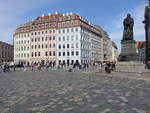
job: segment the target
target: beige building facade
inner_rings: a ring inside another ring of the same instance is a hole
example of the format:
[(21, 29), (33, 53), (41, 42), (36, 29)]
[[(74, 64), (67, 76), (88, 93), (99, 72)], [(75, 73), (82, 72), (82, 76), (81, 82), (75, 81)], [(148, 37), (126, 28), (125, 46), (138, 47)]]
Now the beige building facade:
[(3, 42), (0, 41), (0, 63), (7, 62), (12, 62), (14, 57), (13, 50), (13, 45)]

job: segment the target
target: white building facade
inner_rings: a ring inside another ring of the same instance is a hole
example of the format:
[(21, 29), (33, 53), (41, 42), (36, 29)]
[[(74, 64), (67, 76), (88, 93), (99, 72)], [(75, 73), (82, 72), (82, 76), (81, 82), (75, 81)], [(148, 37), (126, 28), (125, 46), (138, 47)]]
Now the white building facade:
[(112, 56), (111, 54), (112, 58), (111, 57), (112, 61), (116, 62), (118, 59), (118, 49), (116, 43), (112, 41)]
[(29, 64), (30, 62), (30, 32), (25, 32), (27, 33), (21, 33), (14, 36), (14, 62), (20, 63), (25, 62)]
[(81, 41), (80, 36), (81, 38), (80, 29), (81, 31), (80, 27), (71, 27), (73, 28), (68, 28), (58, 29), (57, 32), (57, 54), (58, 64), (68, 64), (68, 65), (76, 63), (81, 63), (81, 43), (80, 39)]
[(57, 14), (53, 14), (46, 16), (38, 17), (38, 18), (32, 21), (26, 23), (18, 27), (15, 32), (14, 37), (14, 45), (15, 62), (43, 63), (44, 65), (47, 61), (48, 62), (54, 63), (55, 65), (62, 64), (69, 64), (67, 65), (76, 64), (91, 64), (95, 62), (106, 60), (105, 58), (107, 53), (107, 60), (111, 60), (111, 52), (110, 52), (112, 43), (111, 45), (110, 43), (111, 41), (106, 32), (101, 28), (88, 22), (88, 21), (84, 19), (80, 16), (76, 14), (61, 14), (55, 13)]

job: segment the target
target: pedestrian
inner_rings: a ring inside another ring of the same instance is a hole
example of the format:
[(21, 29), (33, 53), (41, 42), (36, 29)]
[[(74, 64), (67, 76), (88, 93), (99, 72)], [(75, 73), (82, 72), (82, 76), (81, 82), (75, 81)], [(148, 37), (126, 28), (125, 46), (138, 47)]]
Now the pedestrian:
[(23, 65), (24, 71), (23, 69), (24, 73), (27, 69), (25, 62)]
[(0, 73), (4, 72), (3, 71), (2, 64), (0, 64)]
[(41, 70), (41, 65), (42, 64), (38, 63), (38, 70)]
[(31, 63), (31, 70), (34, 71), (34, 63)]
[(109, 61), (107, 64), (106, 62), (105, 69), (106, 74), (107, 73), (111, 73), (111, 65)]
[(3, 72), (5, 73), (7, 69), (6, 63), (5, 65), (4, 63)]
[(46, 63), (46, 69), (48, 72), (49, 67), (49, 63)]
[(15, 73), (16, 69), (16, 64), (14, 64), (13, 66), (13, 70)]

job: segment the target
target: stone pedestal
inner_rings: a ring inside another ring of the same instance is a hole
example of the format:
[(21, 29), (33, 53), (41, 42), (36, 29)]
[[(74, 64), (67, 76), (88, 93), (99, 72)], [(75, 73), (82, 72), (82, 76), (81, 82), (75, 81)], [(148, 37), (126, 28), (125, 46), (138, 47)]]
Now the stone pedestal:
[(134, 74), (142, 76), (143, 75), (144, 76), (145, 75), (150, 76), (150, 71), (145, 69), (145, 64), (142, 63), (144, 62), (136, 61), (132, 61), (128, 62), (117, 62), (116, 66), (116, 70), (117, 72), (126, 73), (133, 73), (134, 76)]
[(136, 54), (136, 50), (135, 46), (136, 42), (133, 40), (129, 40), (127, 41), (126, 39), (125, 41), (121, 41), (121, 54), (119, 55), (119, 59), (117, 60), (122, 61), (138, 61), (139, 59), (137, 52)]

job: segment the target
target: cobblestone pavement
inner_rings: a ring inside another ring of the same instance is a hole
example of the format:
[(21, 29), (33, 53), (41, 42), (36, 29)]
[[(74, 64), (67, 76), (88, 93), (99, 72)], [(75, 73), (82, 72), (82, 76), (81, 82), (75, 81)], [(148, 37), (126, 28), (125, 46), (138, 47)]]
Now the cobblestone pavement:
[(69, 72), (56, 71), (40, 71), (32, 72), (30, 71), (26, 72), (22, 72), (8, 73), (4, 74), (0, 73), (0, 113), (150, 113), (150, 82), (148, 81), (138, 80), (119, 77), (114, 77), (110, 75), (105, 75), (101, 73), (93, 73), (73, 72), (69, 73)]

